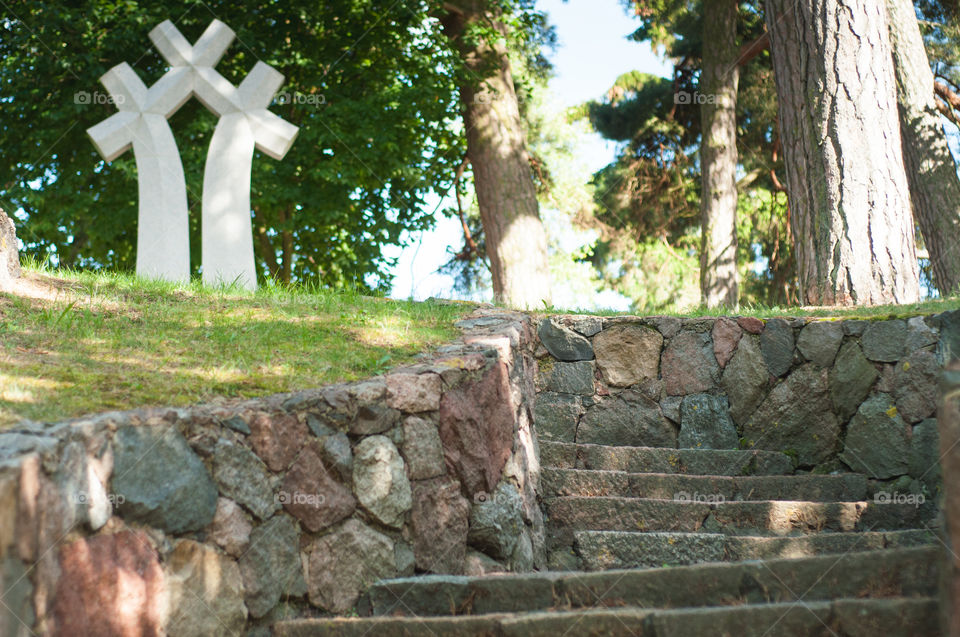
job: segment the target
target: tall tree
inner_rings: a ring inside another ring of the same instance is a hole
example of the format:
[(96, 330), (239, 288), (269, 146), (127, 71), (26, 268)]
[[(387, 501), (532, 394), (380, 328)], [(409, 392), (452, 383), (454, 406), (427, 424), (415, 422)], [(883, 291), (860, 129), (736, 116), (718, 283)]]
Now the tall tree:
[(896, 83), (892, 66), (886, 14), (884, 4), (865, 0), (766, 0), (766, 9), (780, 110), (780, 129), (787, 170), (787, 182), (801, 291), (805, 302), (816, 305), (908, 303), (919, 300), (918, 270), (908, 185), (904, 168), (897, 112)]
[(511, 307), (530, 309), (551, 303), (546, 236), (540, 216), (536, 188), (526, 145), (506, 41), (507, 32), (498, 3), (481, 0), (459, 0), (442, 4), (447, 13), (441, 18), (443, 30), (460, 56), (467, 72), (460, 83), (460, 90), (468, 157), (470, 161), (485, 238), (485, 248), (490, 263), (495, 299)]
[(704, 102), (701, 107), (701, 227), (700, 282), (702, 304), (710, 307), (723, 306), (734, 308), (738, 303), (737, 262), (737, 179), (736, 114), (739, 77), (737, 37), (738, 0), (713, 0), (704, 3), (702, 68), (700, 78), (701, 94)]
[(960, 286), (960, 181), (957, 177), (955, 164), (946, 140), (934, 91), (934, 79), (911, 0), (886, 0), (897, 88), (903, 152), (915, 218), (921, 230), (929, 254), (935, 287), (944, 295), (957, 291)]
[[(659, 49), (674, 65), (672, 80), (631, 71), (618, 78), (603, 100), (586, 105), (592, 123), (603, 136), (621, 142), (618, 160), (596, 174), (597, 221), (601, 226), (602, 239), (594, 253), (594, 263), (606, 279), (634, 300), (634, 311), (649, 312), (691, 307), (701, 301), (700, 279), (702, 176), (706, 136), (701, 125), (704, 106), (709, 106), (705, 87), (705, 12), (718, 2), (705, 3), (687, 0), (623, 0), (641, 24), (631, 38)], [(761, 1), (739, 1), (736, 29), (741, 46), (736, 56), (738, 80), (736, 104), (737, 189), (737, 279), (741, 303), (786, 304), (796, 298), (796, 281), (785, 194), (779, 176), (784, 175), (777, 128), (777, 103)]]

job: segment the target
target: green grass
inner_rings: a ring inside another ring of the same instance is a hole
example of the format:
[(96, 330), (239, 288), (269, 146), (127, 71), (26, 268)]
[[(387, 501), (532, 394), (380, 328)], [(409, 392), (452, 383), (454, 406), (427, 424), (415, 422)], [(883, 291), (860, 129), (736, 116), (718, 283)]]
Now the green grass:
[(32, 268), (25, 271), (27, 287), (50, 290), (46, 296), (22, 290), (16, 294), (0, 293), (0, 428), (24, 419), (51, 421), (97, 412), (157, 405), (182, 406), (220, 397), (253, 397), (371, 376), (412, 360), (413, 355), (456, 338), (455, 321), (473, 308), (469, 305), (405, 302), (311, 289), (266, 288), (254, 293), (233, 289), (210, 289), (197, 284), (177, 285), (146, 281), (125, 275), (69, 272), (45, 272)]
[(960, 297), (952, 297), (945, 299), (930, 300), (915, 304), (842, 307), (784, 307), (742, 306), (735, 310), (697, 308), (685, 311), (665, 310), (646, 312), (588, 311), (572, 311), (552, 307), (536, 313), (539, 317), (558, 314), (579, 314), (611, 317), (636, 315), (643, 316), (671, 316), (692, 318), (699, 317), (734, 316), (746, 316), (766, 319), (780, 317), (812, 317), (817, 318), (879, 320), (894, 318), (908, 318), (913, 316), (933, 314), (960, 309)]

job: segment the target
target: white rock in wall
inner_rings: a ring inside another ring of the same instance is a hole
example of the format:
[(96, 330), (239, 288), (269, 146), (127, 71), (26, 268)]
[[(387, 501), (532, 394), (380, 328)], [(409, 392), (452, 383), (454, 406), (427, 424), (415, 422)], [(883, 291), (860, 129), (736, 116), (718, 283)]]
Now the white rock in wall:
[(393, 442), (385, 436), (377, 435), (365, 438), (355, 447), (353, 474), (354, 492), (363, 507), (384, 524), (391, 527), (397, 528), (402, 527), (406, 514), (412, 508), (412, 497), (410, 484), (406, 474), (403, 460)]

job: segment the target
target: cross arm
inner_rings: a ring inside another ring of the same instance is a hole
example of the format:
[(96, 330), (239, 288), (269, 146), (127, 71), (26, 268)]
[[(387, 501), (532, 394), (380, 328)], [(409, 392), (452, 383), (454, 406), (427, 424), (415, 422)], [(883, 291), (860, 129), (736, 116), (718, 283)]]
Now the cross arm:
[(264, 153), (274, 159), (279, 160), (283, 158), (289, 150), (298, 135), (299, 128), (265, 109), (258, 109), (245, 112), (254, 136), (256, 147)]
[(169, 64), (174, 67), (182, 66), (215, 67), (236, 36), (234, 31), (223, 22), (214, 19), (194, 45), (191, 45), (170, 20), (166, 20), (155, 27), (149, 34), (150, 40)]
[(138, 113), (127, 111), (115, 113), (95, 126), (88, 128), (86, 132), (96, 148), (105, 161), (112, 161), (131, 147), (134, 134), (133, 130), (140, 118)]

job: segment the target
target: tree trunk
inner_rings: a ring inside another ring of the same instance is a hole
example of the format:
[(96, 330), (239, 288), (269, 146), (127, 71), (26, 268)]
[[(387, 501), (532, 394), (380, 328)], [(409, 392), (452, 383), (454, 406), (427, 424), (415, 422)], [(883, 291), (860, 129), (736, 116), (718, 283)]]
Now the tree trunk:
[(884, 5), (870, 0), (766, 0), (766, 21), (771, 34), (771, 47), (780, 107), (780, 124), (802, 301), (815, 305), (910, 303), (919, 300), (918, 271), (908, 185), (903, 162), (896, 102), (896, 88)]
[(490, 263), (495, 299), (508, 306), (523, 309), (542, 307), (551, 301), (546, 235), (542, 224), (509, 61), (503, 37), (494, 41), (470, 31), (470, 27), (480, 25), (492, 26), (500, 34), (504, 29), (484, 2), (462, 0), (444, 4), (448, 12), (442, 20), (443, 29), (459, 53), (471, 77), (460, 86), (467, 143), (467, 155), (471, 163), (488, 258)]
[(949, 150), (937, 107), (933, 77), (911, 0), (886, 0), (897, 85), (903, 152), (915, 217), (929, 252), (935, 286), (945, 296), (956, 291), (960, 285), (960, 182), (957, 178), (956, 167)]
[(291, 213), (288, 209), (281, 208), (278, 212), (278, 224), (280, 228), (281, 244), (281, 263), (279, 273), (281, 281), (286, 284), (291, 283), (292, 273), (293, 243), (293, 238), (291, 230), (285, 226)]
[(724, 306), (733, 309), (738, 305), (736, 216), (737, 206), (737, 185), (736, 110), (739, 70), (737, 63), (739, 52), (736, 42), (738, 0), (714, 0), (704, 4), (703, 60), (700, 87), (704, 103), (700, 105), (702, 128), (701, 157), (702, 188), (701, 197), (701, 239), (700, 272), (701, 302), (708, 307)]
[(267, 278), (277, 280), (279, 269), (275, 251), (267, 233), (268, 227), (262, 215), (255, 206), (253, 209), (254, 221), (254, 233), (257, 240), (257, 245), (260, 257), (265, 263), (267, 270), (266, 274)]

